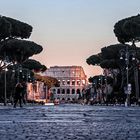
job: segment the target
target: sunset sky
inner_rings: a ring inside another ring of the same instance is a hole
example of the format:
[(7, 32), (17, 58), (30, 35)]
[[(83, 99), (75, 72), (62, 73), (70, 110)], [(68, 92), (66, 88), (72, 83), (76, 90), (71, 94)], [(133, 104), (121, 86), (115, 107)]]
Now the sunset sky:
[(86, 59), (90, 56), (94, 54), (99, 53), (102, 47), (117, 43), (117, 40), (113, 32), (113, 27), (115, 23), (119, 20), (130, 16), (137, 15), (140, 11), (140, 0), (0, 0), (0, 13), (2, 16), (6, 16), (17, 19), (21, 21), (25, 22), (33, 26), (33, 31), (31, 36), (29, 39), (43, 46), (44, 49), (42, 53), (33, 57), (35, 59), (46, 65), (47, 67), (54, 66), (66, 66), (77, 65), (83, 67), (88, 77), (97, 74), (101, 73), (101, 69), (90, 66), (86, 63)]

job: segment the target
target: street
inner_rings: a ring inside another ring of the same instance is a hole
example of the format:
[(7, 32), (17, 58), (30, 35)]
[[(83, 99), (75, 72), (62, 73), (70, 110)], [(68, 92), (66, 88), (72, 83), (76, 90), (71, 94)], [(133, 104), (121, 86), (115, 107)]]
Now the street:
[(130, 140), (140, 140), (140, 107), (130, 107), (106, 106), (92, 106), (76, 104), (61, 104), (57, 106), (38, 106), (34, 105), (21, 108), (18, 107), (14, 109), (12, 106), (0, 106), (0, 140), (68, 140), (66, 139), (73, 140)]

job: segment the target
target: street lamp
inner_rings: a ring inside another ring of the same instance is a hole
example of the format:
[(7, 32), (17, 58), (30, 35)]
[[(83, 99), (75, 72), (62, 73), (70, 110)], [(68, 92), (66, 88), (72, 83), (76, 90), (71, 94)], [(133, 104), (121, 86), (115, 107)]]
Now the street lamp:
[(97, 79), (93, 79), (93, 83), (94, 91), (94, 98), (97, 98)]
[(106, 96), (105, 94), (106, 98), (106, 102), (107, 100), (108, 88), (107, 77), (106, 75), (104, 79), (105, 83), (106, 93), (105, 92)]
[(129, 82), (129, 68), (130, 60), (133, 61), (137, 60), (136, 59), (135, 57), (136, 53), (134, 50), (128, 50), (128, 46), (126, 46), (126, 50), (122, 49), (121, 51), (120, 49), (120, 53), (121, 57), (120, 55), (120, 60), (125, 60), (126, 68), (126, 83), (127, 87), (126, 85), (126, 90), (127, 98), (126, 96), (125, 106), (129, 106), (130, 105), (130, 101), (131, 87), (130, 89), (131, 85)]
[(99, 94), (101, 102), (105, 102), (104, 101), (103, 88), (103, 77), (104, 76), (100, 75), (98, 81), (99, 79), (100, 91), (99, 89)]
[(4, 73), (4, 106), (6, 106), (7, 102), (7, 80), (6, 73), (8, 70), (9, 69), (5, 68)]
[(5, 58), (3, 62), (4, 64), (4, 68), (5, 66), (4, 71), (4, 106), (6, 106), (7, 102), (7, 79), (6, 75), (7, 71), (8, 71), (7, 66), (9, 62), (9, 60), (8, 55), (7, 57), (4, 53), (5, 57), (3, 58)]

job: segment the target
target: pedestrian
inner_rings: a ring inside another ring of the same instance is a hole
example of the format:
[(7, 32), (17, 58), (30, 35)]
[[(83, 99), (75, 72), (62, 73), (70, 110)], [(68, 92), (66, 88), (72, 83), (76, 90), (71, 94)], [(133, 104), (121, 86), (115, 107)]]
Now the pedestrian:
[(26, 82), (23, 81), (22, 84), (23, 88), (22, 93), (22, 100), (24, 104), (26, 104), (26, 100), (27, 92), (27, 87)]
[(14, 108), (16, 108), (16, 107), (18, 100), (21, 108), (22, 106), (22, 97), (23, 87), (21, 83), (17, 83), (15, 87), (15, 91), (14, 102)]

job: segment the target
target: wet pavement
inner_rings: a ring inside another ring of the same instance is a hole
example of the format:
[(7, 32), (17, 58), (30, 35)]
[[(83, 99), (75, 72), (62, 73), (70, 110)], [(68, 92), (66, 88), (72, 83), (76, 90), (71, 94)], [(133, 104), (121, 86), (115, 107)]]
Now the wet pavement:
[(56, 106), (28, 106), (21, 108), (17, 108), (15, 109), (10, 106), (0, 106), (0, 140), (140, 140), (140, 107), (121, 107), (107, 106), (109, 107), (103, 106), (93, 106), (73, 104), (64, 104)]

